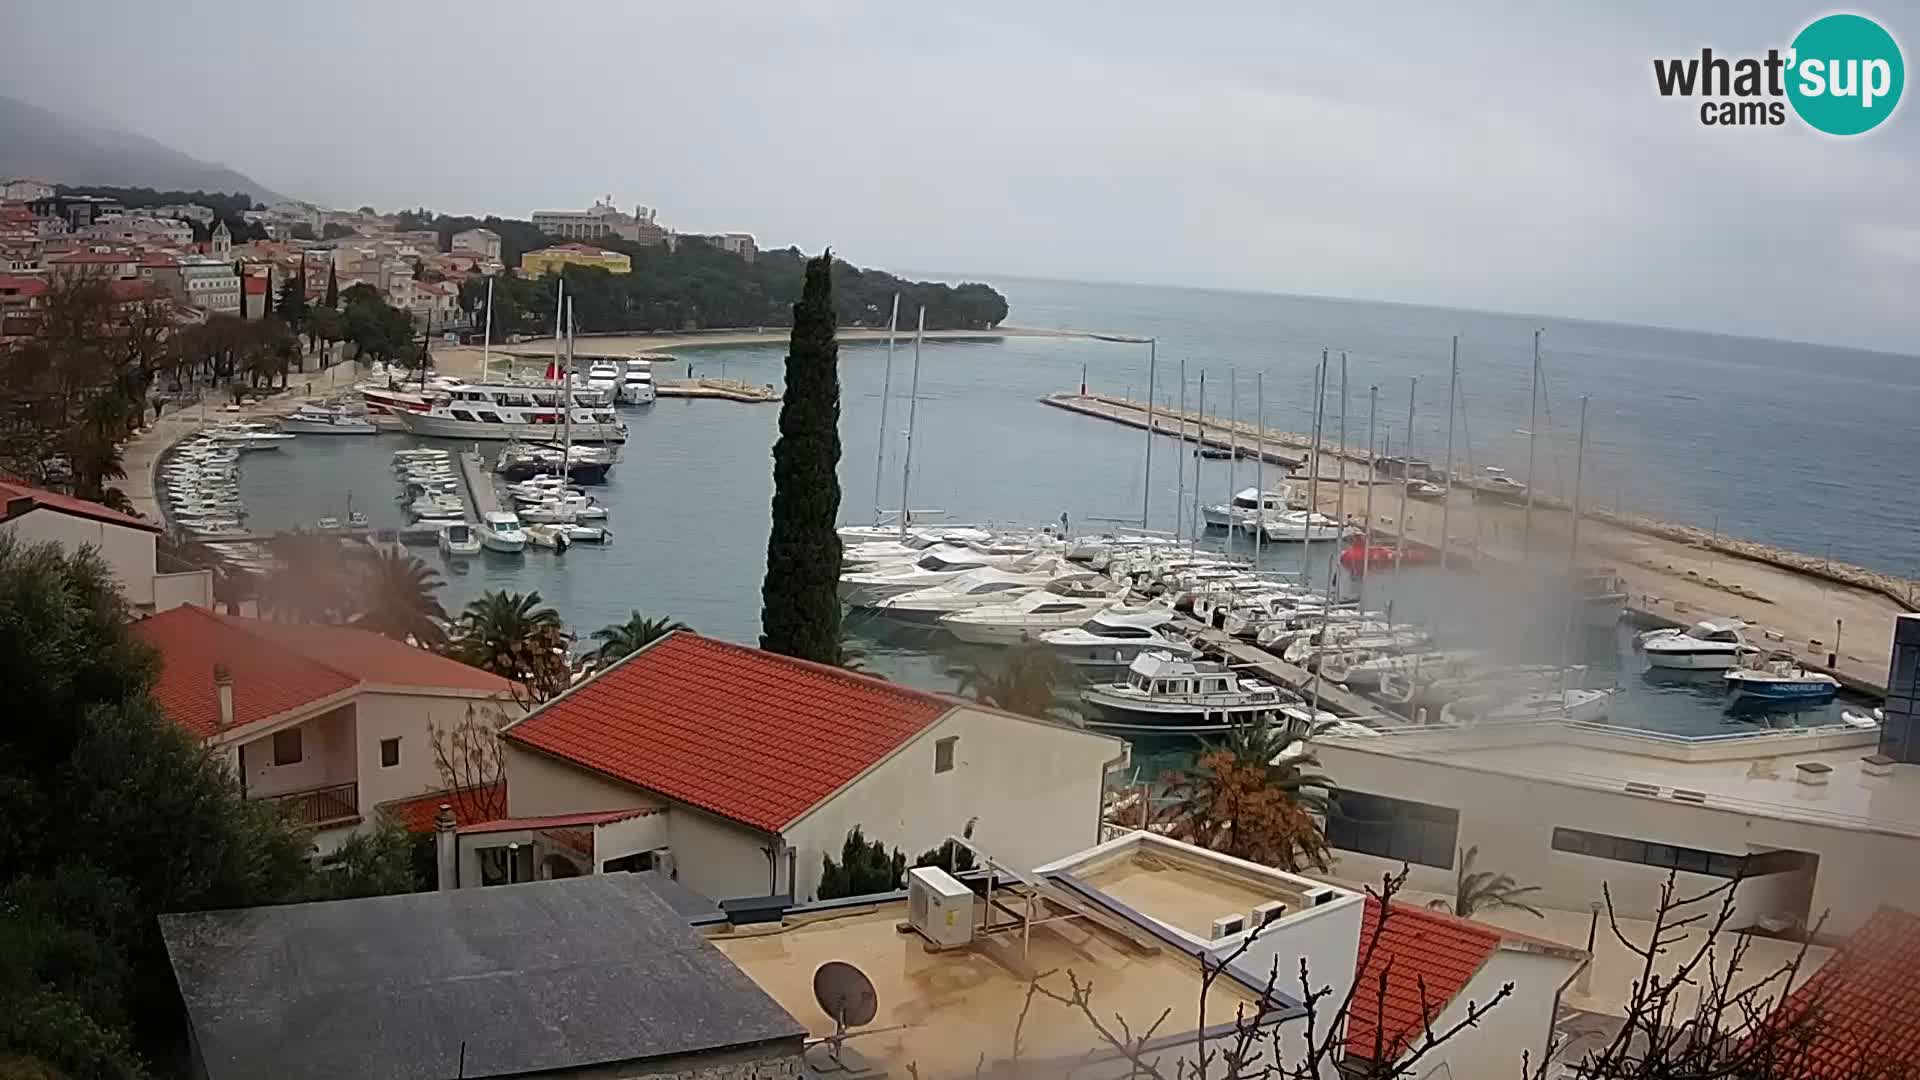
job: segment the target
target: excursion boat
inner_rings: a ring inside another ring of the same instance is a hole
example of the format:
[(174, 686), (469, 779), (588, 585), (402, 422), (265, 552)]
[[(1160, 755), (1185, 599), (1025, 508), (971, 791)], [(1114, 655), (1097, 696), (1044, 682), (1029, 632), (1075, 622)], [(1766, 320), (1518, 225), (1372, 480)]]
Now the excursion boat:
[(1080, 699), (1099, 714), (1087, 721), (1087, 727), (1124, 730), (1217, 730), (1273, 716), (1281, 706), (1300, 702), (1297, 695), (1265, 680), (1239, 676), (1223, 663), (1183, 659), (1158, 649), (1142, 652), (1130, 664), (1124, 681), (1091, 685), (1082, 689)]
[(1732, 693), (1732, 704), (1773, 703), (1822, 704), (1833, 700), (1839, 687), (1837, 678), (1822, 672), (1808, 671), (1793, 660), (1781, 659), (1770, 661), (1761, 668), (1737, 668), (1727, 671), (1723, 677)]
[[(552, 441), (561, 437), (565, 420), (559, 406), (564, 392), (557, 386), (522, 384), (469, 384), (453, 389), (444, 401), (434, 401), (428, 410), (397, 413), (402, 425), (413, 435), (470, 440), (513, 440)], [(576, 388), (571, 392), (570, 437), (576, 443), (624, 443), (628, 433), (625, 425), (608, 406), (600, 393)]]
[(481, 544), (489, 550), (510, 554), (523, 552), (527, 543), (526, 534), (517, 515), (511, 512), (499, 511), (488, 511), (476, 528)]
[(620, 381), (617, 401), (622, 404), (633, 405), (651, 404), (656, 400), (657, 390), (654, 380), (651, 360), (644, 358), (628, 360)]
[(1199, 651), (1191, 643), (1163, 632), (1172, 622), (1172, 614), (1163, 608), (1134, 608), (1112, 607), (1098, 613), (1080, 626), (1046, 632), (1039, 638), (1064, 661), (1079, 666), (1127, 666), (1144, 651), (1159, 650), (1176, 657), (1191, 657)]
[(1080, 626), (1094, 615), (1115, 605), (1115, 598), (1093, 590), (1071, 579), (1063, 579), (1044, 588), (1028, 592), (1008, 601), (953, 612), (940, 617), (939, 625), (961, 641), (974, 644), (1013, 645), (1031, 641), (1050, 631)]
[(281, 418), (278, 423), (279, 431), (291, 434), (337, 435), (369, 435), (377, 433), (377, 428), (365, 414), (357, 410), (308, 404)]
[(1268, 490), (1263, 494), (1259, 488), (1249, 487), (1234, 494), (1228, 503), (1208, 505), (1202, 509), (1203, 520), (1208, 527), (1250, 529), (1263, 517), (1285, 512), (1289, 509), (1289, 489)]
[(1744, 624), (1735, 620), (1705, 620), (1685, 629), (1662, 629), (1645, 632), (1635, 639), (1635, 644), (1642, 650), (1649, 665), (1658, 668), (1682, 670), (1724, 670), (1735, 667), (1743, 656), (1757, 653), (1757, 649), (1747, 644), (1741, 634)]
[(473, 528), (463, 521), (449, 523), (439, 530), (438, 547), (443, 556), (449, 558), (465, 558), (478, 555), (483, 547)]

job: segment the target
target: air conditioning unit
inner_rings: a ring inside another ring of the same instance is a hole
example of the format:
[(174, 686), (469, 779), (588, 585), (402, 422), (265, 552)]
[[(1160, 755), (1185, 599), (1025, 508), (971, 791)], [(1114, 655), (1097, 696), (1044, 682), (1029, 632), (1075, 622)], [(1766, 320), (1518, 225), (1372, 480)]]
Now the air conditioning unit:
[(968, 945), (972, 941), (974, 926), (974, 893), (940, 867), (915, 867), (908, 874), (909, 926), (936, 947), (944, 948)]
[(1284, 917), (1287, 911), (1287, 904), (1281, 901), (1269, 901), (1253, 908), (1250, 914), (1251, 925), (1258, 927), (1264, 927)]
[(1340, 895), (1339, 891), (1331, 887), (1321, 886), (1306, 890), (1303, 895), (1309, 906), (1316, 907), (1334, 900)]
[(1210, 930), (1210, 940), (1217, 940), (1243, 933), (1247, 927), (1247, 916), (1237, 913), (1212, 919)]

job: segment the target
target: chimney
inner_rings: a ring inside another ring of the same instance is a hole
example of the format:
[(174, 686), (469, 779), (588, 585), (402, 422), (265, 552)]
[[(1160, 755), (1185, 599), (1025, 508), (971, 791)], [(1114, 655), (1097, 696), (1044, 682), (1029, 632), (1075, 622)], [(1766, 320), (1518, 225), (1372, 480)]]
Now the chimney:
[(234, 720), (233, 680), (230, 671), (224, 664), (216, 663), (213, 670), (213, 679), (218, 700), (219, 715), (217, 722), (217, 730), (224, 732), (233, 726)]
[(437, 883), (436, 888), (442, 892), (458, 889), (457, 845), (455, 829), (456, 819), (449, 803), (441, 803), (434, 818)]

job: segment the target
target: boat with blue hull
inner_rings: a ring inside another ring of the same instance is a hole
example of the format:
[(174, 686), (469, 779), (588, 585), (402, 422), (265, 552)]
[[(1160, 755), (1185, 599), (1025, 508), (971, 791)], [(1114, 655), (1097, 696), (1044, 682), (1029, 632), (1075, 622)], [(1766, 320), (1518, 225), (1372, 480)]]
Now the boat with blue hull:
[(1833, 700), (1839, 688), (1839, 680), (1823, 672), (1809, 671), (1792, 661), (1775, 661), (1758, 668), (1736, 668), (1725, 672), (1724, 679), (1731, 692), (1733, 705), (1772, 703), (1821, 704)]

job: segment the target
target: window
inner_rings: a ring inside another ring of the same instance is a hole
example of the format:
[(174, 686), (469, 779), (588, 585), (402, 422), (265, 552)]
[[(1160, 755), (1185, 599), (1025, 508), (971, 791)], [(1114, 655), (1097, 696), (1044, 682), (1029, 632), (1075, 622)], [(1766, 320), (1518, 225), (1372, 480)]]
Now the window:
[(1458, 838), (1458, 813), (1456, 809), (1342, 789), (1333, 796), (1327, 817), (1326, 836), (1331, 848), (1446, 869), (1453, 868)]
[(1804, 852), (1781, 850), (1745, 855), (1729, 854), (1677, 845), (1608, 835), (1567, 828), (1554, 828), (1551, 847), (1556, 851), (1717, 877), (1729, 878), (1787, 872), (1802, 868), (1813, 857)]
[(954, 767), (954, 754), (958, 736), (949, 736), (937, 740), (935, 744), (935, 759), (934, 772), (943, 773), (951, 771)]
[(533, 861), (533, 849), (531, 844), (511, 844), (479, 849), (477, 853), (481, 872), (481, 882), (483, 886), (503, 885), (534, 880)]
[(303, 760), (302, 732), (297, 728), (276, 732), (273, 737), (273, 763), (276, 767), (298, 764)]
[(606, 861), (601, 868), (603, 873), (626, 872), (641, 872), (653, 870), (655, 863), (653, 851), (644, 851)]
[(381, 766), (384, 768), (397, 766), (400, 762), (400, 740), (398, 737), (380, 740), (380, 750)]
[(469, 422), (473, 422), (473, 417), (469, 412), (458, 409), (454, 409), (450, 411), (454, 417), (459, 420)]

